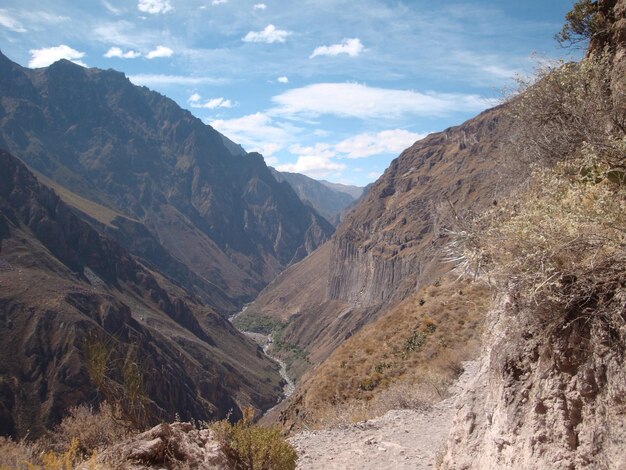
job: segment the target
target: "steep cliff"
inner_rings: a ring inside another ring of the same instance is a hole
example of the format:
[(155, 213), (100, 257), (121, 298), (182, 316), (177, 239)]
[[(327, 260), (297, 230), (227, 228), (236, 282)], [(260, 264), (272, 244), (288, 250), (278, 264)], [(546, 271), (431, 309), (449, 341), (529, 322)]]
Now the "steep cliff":
[(287, 269), (262, 292), (246, 311), (248, 317), (273, 317), (287, 323), (281, 335), (284, 342), (307, 351), (310, 364), (321, 361), (344, 340), (398, 301), (404, 299), (424, 284), (435, 279), (450, 268), (442, 262), (442, 249), (449, 240), (442, 229), (450, 221), (442, 220), (443, 214), (452, 207), (457, 211), (477, 210), (493, 203), (499, 190), (497, 172), (501, 159), (501, 145), (507, 138), (510, 117), (498, 106), (461, 125), (427, 137), (406, 150), (397, 158), (354, 208), (347, 214), (330, 241), (300, 263)]
[(270, 407), (281, 394), (280, 377), (275, 364), (264, 356), (257, 346), (234, 329), (228, 322), (198, 299), (144, 266), (116, 243), (98, 233), (74, 214), (55, 193), (38, 182), (22, 163), (4, 151), (0, 151), (0, 434), (35, 436), (58, 422), (69, 407), (82, 403), (94, 403), (112, 397), (96, 386), (96, 379), (89, 371), (88, 349), (104, 344), (108, 361), (103, 377), (113, 390), (123, 389), (127, 379), (121, 365), (136, 364), (146, 399), (145, 405), (153, 419), (172, 419), (175, 414), (191, 419), (224, 417), (232, 410), (239, 416), (239, 407), (248, 403), (261, 409)]
[[(83, 206), (96, 211), (86, 215), (98, 220), (101, 206), (123, 215), (109, 224), (107, 232), (126, 244), (127, 248), (182, 284), (192, 279), (196, 294), (212, 303), (212, 292), (219, 290), (216, 306), (230, 313), (253, 296), (286, 266), (301, 259), (328, 238), (334, 228), (313, 210), (301, 202), (289, 185), (275, 181), (260, 155), (239, 152), (220, 134), (162, 95), (134, 85), (122, 74), (111, 70), (87, 69), (63, 60), (43, 69), (27, 70), (0, 55), (0, 145), (24, 161), (34, 170), (75, 194), (98, 205)], [(138, 234), (146, 241), (151, 236), (150, 244), (133, 242)]]

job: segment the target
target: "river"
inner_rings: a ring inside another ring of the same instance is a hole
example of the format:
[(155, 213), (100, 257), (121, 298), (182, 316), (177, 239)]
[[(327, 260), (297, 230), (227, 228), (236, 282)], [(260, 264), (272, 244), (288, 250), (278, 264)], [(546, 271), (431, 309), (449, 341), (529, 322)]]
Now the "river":
[[(283, 399), (274, 406), (276, 406), (289, 397), (295, 391), (295, 384), (291, 378), (287, 375), (286, 364), (283, 360), (268, 353), (272, 345), (273, 340), (271, 335), (264, 335), (264, 334), (239, 330), (240, 331), (252, 339), (262, 347), (264, 353), (271, 359), (277, 363), (280, 367), (279, 373), (285, 382), (283, 389)], [(247, 305), (245, 305), (240, 312), (233, 315), (228, 319), (232, 322), (247, 309)], [(267, 414), (271, 409), (266, 412)]]

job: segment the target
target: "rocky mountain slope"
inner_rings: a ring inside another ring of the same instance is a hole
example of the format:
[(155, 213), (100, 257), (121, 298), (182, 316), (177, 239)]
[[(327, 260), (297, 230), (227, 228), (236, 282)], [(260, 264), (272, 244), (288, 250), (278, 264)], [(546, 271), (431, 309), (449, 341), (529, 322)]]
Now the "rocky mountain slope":
[(24, 161), (33, 169), (70, 193), (69, 204), (80, 199), (90, 202), (77, 207), (89, 221), (102, 221), (104, 214), (109, 214), (104, 229), (128, 249), (224, 312), (233, 312), (252, 297), (285, 267), (309, 254), (333, 232), (332, 226), (299, 199), (289, 185), (275, 180), (259, 154), (243, 154), (240, 148), (162, 95), (132, 84), (123, 74), (110, 70), (85, 69), (64, 59), (46, 68), (34, 70), (22, 68), (0, 54), (0, 145)]
[[(80, 403), (96, 403), (103, 399), (121, 399), (117, 393), (139, 380), (140, 405), (154, 419), (172, 420), (176, 414), (187, 419), (206, 419), (225, 416), (230, 412), (240, 415), (239, 407), (248, 403), (260, 409), (268, 409), (280, 396), (282, 388), (277, 365), (265, 357), (255, 344), (237, 331), (224, 319), (199, 299), (141, 263), (124, 249), (83, 222), (53, 191), (39, 183), (25, 165), (4, 151), (0, 151), (0, 434), (34, 437), (58, 422), (70, 407)], [(102, 351), (105, 362), (99, 363), (93, 351)], [(131, 399), (126, 391), (121, 404), (127, 404)], [(102, 370), (102, 375), (94, 375), (94, 370)]]
[(442, 263), (442, 250), (448, 241), (444, 228), (454, 222), (454, 213), (478, 209), (493, 204), (500, 188), (496, 170), (501, 163), (501, 143), (506, 140), (510, 122), (505, 110), (498, 106), (461, 125), (431, 135), (415, 144), (400, 155), (342, 222), (331, 240), (304, 260), (281, 273), (246, 310), (246, 317), (271, 318), (283, 324), (281, 338), (292, 349), (305, 352), (306, 361), (296, 361), (296, 376), (312, 364), (318, 363), (345, 340), (396, 302), (405, 298), (424, 284), (433, 281), (450, 267)]
[[(342, 213), (358, 198), (341, 189), (343, 185), (332, 186), (323, 182), (313, 179), (299, 173), (279, 172), (271, 168), (272, 173), (278, 181), (287, 181), (303, 202), (310, 204), (317, 212), (329, 221), (336, 226), (340, 222)], [(353, 187), (349, 187), (352, 188), (351, 194), (356, 194), (357, 190), (362, 188)]]

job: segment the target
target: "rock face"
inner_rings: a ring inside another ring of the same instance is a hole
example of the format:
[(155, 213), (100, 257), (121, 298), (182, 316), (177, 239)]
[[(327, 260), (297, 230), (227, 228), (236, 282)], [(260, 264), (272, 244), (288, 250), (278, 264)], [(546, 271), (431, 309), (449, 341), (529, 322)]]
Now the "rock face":
[(163, 423), (147, 431), (110, 448), (96, 458), (97, 464), (110, 466), (114, 468), (122, 468), (136, 470), (159, 468), (177, 468), (177, 465), (183, 465), (187, 468), (217, 469), (228, 469), (235, 468), (234, 464), (230, 461), (209, 429), (195, 429), (193, 425), (189, 423), (176, 422), (171, 424)]
[(108, 358), (104, 375), (110, 389), (121, 390), (126, 382), (123, 366), (131, 361), (139, 371), (147, 408), (154, 419), (172, 419), (177, 412), (183, 419), (208, 419), (226, 416), (232, 409), (239, 416), (239, 406), (248, 403), (260, 409), (270, 408), (280, 396), (282, 388), (277, 365), (264, 356), (257, 346), (237, 331), (217, 313), (198, 299), (142, 264), (116, 243), (97, 232), (73, 213), (53, 191), (39, 183), (25, 165), (4, 151), (0, 151), (0, 434), (34, 437), (59, 422), (69, 407), (84, 403), (96, 404), (108, 396), (96, 387), (88, 370), (87, 352), (92, 345), (103, 344)]
[(441, 263), (442, 249), (448, 241), (442, 229), (449, 221), (442, 220), (442, 213), (452, 205), (458, 211), (475, 210), (493, 202), (498, 190), (497, 167), (500, 162), (501, 143), (506, 139), (509, 119), (501, 107), (485, 112), (460, 126), (430, 135), (403, 152), (347, 215), (330, 241), (302, 262), (288, 269), (269, 285), (248, 308), (245, 314), (278, 318), (289, 323), (282, 335), (284, 340), (307, 351), (313, 364), (322, 360), (346, 338), (378, 316), (386, 307), (416, 291), (422, 284), (436, 279), (447, 267)]
[[(321, 215), (336, 226), (340, 222), (342, 213), (358, 198), (346, 192), (341, 190), (343, 185), (332, 186), (327, 183), (322, 182), (298, 173), (279, 172), (271, 168), (272, 173), (278, 181), (287, 181), (297, 194), (302, 201), (310, 205)], [(361, 188), (350, 186), (348, 190), (354, 194)]]
[(546, 324), (537, 320), (537, 311), (520, 310), (508, 298), (502, 298), (499, 306), (490, 313), (480, 371), (460, 400), (451, 432), (442, 468), (450, 469), (517, 468), (551, 468), (556, 469), (595, 468), (620, 469), (626, 467), (623, 444), (626, 440), (624, 396), (626, 392), (626, 374), (623, 361), (623, 339), (610, 339), (604, 329), (573, 319), (565, 328), (546, 332)]
[[(32, 70), (21, 67), (0, 54), (0, 146), (20, 158), (36, 171), (71, 193), (68, 202), (72, 203), (82, 198), (90, 202), (79, 204), (78, 209), (92, 219), (99, 220), (107, 210), (116, 214), (115, 220), (105, 220), (110, 235), (119, 240), (127, 240), (126, 247), (181, 284), (186, 284), (208, 303), (217, 296), (216, 307), (232, 312), (249, 300), (287, 265), (301, 259), (326, 240), (333, 230), (332, 226), (309, 207), (302, 203), (289, 185), (275, 180), (259, 154), (244, 154), (240, 148), (162, 95), (134, 85), (122, 74), (111, 70), (86, 69), (64, 60), (42, 69)], [(135, 241), (138, 234), (144, 242)]]

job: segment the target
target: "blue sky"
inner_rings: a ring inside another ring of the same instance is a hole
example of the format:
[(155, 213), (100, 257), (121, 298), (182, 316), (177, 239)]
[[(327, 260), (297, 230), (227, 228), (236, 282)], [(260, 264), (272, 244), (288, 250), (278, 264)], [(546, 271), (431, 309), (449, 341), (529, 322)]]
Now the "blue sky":
[(95, 0), (46, 2), (27, 0), (4, 0), (0, 9), (0, 47), (6, 56), (27, 67), (44, 67), (62, 57), (90, 67), (111, 68), (124, 72), (133, 82), (157, 90), (250, 151), (260, 151), (271, 166), (343, 183), (363, 185), (375, 180), (402, 150), (425, 135), (460, 123), (492, 105), (501, 95), (501, 89), (512, 86), (514, 75), (531, 73), (538, 59), (564, 57), (581, 52), (561, 49), (553, 40), (574, 0), (488, 0), (434, 2), (430, 0), (297, 0)]

